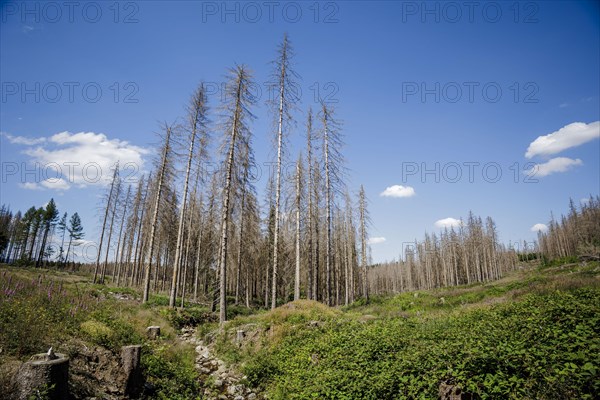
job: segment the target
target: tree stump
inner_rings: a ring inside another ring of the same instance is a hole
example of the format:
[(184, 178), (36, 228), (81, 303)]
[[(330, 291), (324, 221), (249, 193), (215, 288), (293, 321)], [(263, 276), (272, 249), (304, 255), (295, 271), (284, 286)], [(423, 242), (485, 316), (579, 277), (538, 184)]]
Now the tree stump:
[(19, 370), (17, 376), (18, 394), (17, 399), (24, 400), (31, 398), (31, 396), (52, 400), (60, 400), (69, 398), (68, 382), (69, 359), (66, 355), (59, 353), (49, 355), (45, 353), (33, 355), (30, 361), (23, 364)]
[(160, 334), (160, 326), (149, 326), (148, 328), (147, 326), (146, 333), (148, 338), (154, 340), (159, 338)]
[(240, 344), (243, 342), (245, 335), (245, 331), (243, 330), (237, 330), (236, 333), (236, 341), (239, 345)]
[(140, 362), (141, 354), (141, 345), (132, 345), (128, 346), (122, 346), (121, 355), (124, 386), (123, 390), (124, 394), (131, 397), (135, 397), (141, 394), (144, 385)]

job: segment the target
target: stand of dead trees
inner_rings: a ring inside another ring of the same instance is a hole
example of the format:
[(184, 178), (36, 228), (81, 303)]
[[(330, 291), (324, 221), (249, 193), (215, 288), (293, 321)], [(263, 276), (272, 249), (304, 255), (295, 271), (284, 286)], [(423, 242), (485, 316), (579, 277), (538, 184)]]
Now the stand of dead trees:
[(483, 282), (499, 279), (502, 275), (516, 267), (518, 258), (516, 250), (507, 248), (499, 243), (494, 221), (489, 217), (483, 222), (481, 218), (469, 213), (468, 219), (456, 228), (446, 229), (438, 235), (434, 234), (426, 234), (423, 240), (404, 244), (403, 257), (398, 261), (374, 265), (367, 269), (368, 291), (374, 294), (394, 293)]
[(538, 232), (538, 248), (541, 255), (546, 261), (558, 258), (574, 257), (577, 256), (583, 259), (600, 260), (600, 197), (590, 197), (582, 202), (579, 211), (572, 199), (570, 202), (568, 215), (561, 217), (559, 222), (552, 216), (546, 232)]
[[(160, 144), (151, 174), (134, 182), (123, 182), (116, 166), (102, 206), (102, 231), (95, 271), (96, 279), (124, 286), (144, 287), (143, 301), (149, 301), (153, 295), (168, 296), (171, 307), (200, 303), (219, 313), (221, 322), (225, 321), (229, 304), (271, 308), (293, 299), (306, 298), (334, 305), (348, 304), (369, 294), (457, 284), (496, 279), (511, 266), (512, 258), (497, 242), (494, 224), (489, 218), (485, 224), (471, 215), (465, 227), (443, 233), (441, 237), (427, 236), (401, 264), (368, 266), (368, 204), (364, 188), (354, 195), (347, 189), (343, 153), (342, 126), (330, 104), (321, 102), (315, 115), (309, 108), (305, 117), (300, 115), (297, 82), (300, 78), (294, 71), (292, 45), (285, 35), (273, 63), (273, 99), (269, 102), (274, 122), (270, 137), (274, 139), (274, 167), (268, 176), (264, 200), (257, 195), (253, 146), (253, 110), (257, 105), (251, 89), (255, 85), (251, 71), (244, 65), (230, 69), (219, 104), (210, 104), (202, 84), (194, 91), (184, 119), (161, 127)], [(288, 139), (290, 135), (303, 135), (304, 149), (289, 149)], [(295, 120), (307, 121), (297, 128)]]

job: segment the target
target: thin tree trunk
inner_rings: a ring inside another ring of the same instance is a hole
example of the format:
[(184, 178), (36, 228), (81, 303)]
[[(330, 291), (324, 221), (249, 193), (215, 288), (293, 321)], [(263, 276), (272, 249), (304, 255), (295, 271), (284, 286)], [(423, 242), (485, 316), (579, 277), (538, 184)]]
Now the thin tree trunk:
[(116, 284), (118, 287), (120, 283), (121, 267), (121, 263), (119, 257), (123, 252), (125, 244), (125, 241), (123, 241), (123, 248), (121, 248), (121, 242), (123, 230), (125, 222), (125, 219), (127, 211), (127, 207), (131, 190), (131, 185), (129, 185), (128, 188), (123, 209), (123, 213), (121, 223), (118, 239), (117, 247), (117, 251), (115, 261), (117, 264), (113, 271), (113, 282), (115, 282), (115, 269), (116, 271)]
[(166, 127), (166, 135), (165, 144), (159, 176), (157, 191), (150, 235), (150, 241), (148, 251), (148, 264), (145, 271), (144, 285), (144, 289), (142, 301), (143, 303), (147, 302), (149, 297), (150, 281), (152, 261), (154, 253), (154, 244), (158, 222), (159, 206), (163, 187), (163, 183), (170, 143), (171, 127)]
[(118, 175), (118, 171), (119, 167), (117, 162), (114, 172), (110, 190), (106, 208), (104, 216), (101, 234), (98, 251), (96, 263), (94, 273), (93, 283), (97, 283), (97, 278), (98, 272), (100, 265), (100, 261), (101, 253), (107, 220), (110, 208), (113, 195), (114, 186)]
[(301, 159), (300, 157), (297, 163), (296, 180), (296, 250), (295, 276), (294, 287), (294, 300), (300, 300), (300, 244), (301, 235), (300, 226), (301, 192)]
[(100, 283), (105, 284), (105, 278), (108, 261), (109, 251), (110, 253), (110, 247), (113, 229), (114, 221), (116, 213), (120, 191), (120, 181), (117, 181), (117, 186), (115, 195), (115, 199), (112, 212), (109, 230), (109, 234), (107, 240), (107, 246), (106, 251), (105, 258), (102, 269)]

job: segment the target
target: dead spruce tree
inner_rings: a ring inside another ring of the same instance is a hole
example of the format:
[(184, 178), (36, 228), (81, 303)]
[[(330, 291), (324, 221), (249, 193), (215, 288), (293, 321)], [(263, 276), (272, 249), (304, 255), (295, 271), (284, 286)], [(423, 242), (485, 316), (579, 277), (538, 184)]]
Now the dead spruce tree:
[(277, 95), (276, 99), (268, 103), (275, 109), (276, 125), (277, 130), (276, 139), (277, 156), (275, 188), (275, 206), (273, 248), (273, 260), (271, 302), (271, 309), (276, 308), (278, 275), (279, 238), (280, 220), (282, 159), (284, 155), (286, 137), (289, 133), (290, 126), (293, 121), (291, 111), (294, 105), (297, 87), (295, 80), (298, 77), (291, 66), (291, 61), (293, 57), (293, 52), (286, 33), (277, 51), (277, 58), (273, 63), (274, 69), (272, 75), (274, 85), (273, 88)]
[[(247, 228), (255, 210), (253, 207), (252, 198), (255, 194), (255, 190), (250, 180), (250, 169), (255, 163), (251, 143), (249, 138), (247, 143), (242, 147), (241, 162), (241, 170), (236, 183), (237, 193), (240, 198), (239, 215), (239, 225), (238, 248), (235, 282), (235, 305), (239, 304), (242, 285), (242, 274), (243, 260), (245, 257), (244, 251), (246, 238), (249, 232)], [(246, 274), (249, 274), (247, 267)]]
[(121, 271), (121, 261), (125, 248), (125, 237), (122, 241), (123, 232), (125, 225), (127, 215), (127, 211), (129, 200), (131, 193), (131, 185), (128, 185), (128, 189), (123, 205), (121, 220), (117, 244), (115, 259), (115, 264), (113, 268), (113, 282), (115, 282), (118, 287), (120, 283)]
[(367, 197), (365, 194), (365, 188), (360, 184), (360, 190), (358, 193), (358, 211), (360, 215), (360, 261), (362, 273), (362, 290), (365, 300), (369, 301), (369, 283), (367, 279), (367, 229), (369, 222), (369, 214), (367, 210)]
[(105, 257), (102, 268), (101, 273), (100, 279), (100, 283), (104, 284), (105, 282), (106, 272), (107, 268), (110, 249), (113, 230), (114, 225), (114, 221), (117, 215), (117, 209), (121, 193), (122, 179), (119, 177), (117, 180), (114, 192), (114, 198), (111, 212), (110, 213), (111, 216), (110, 221), (108, 232), (107, 244), (106, 248)]
[(301, 261), (301, 221), (302, 195), (303, 186), (302, 185), (303, 174), (302, 167), (302, 155), (300, 155), (296, 163), (295, 190), (295, 233), (295, 263), (294, 286), (294, 300), (300, 300), (300, 283)]
[[(172, 282), (169, 301), (169, 307), (175, 307), (178, 276), (180, 267), (184, 233), (184, 225), (188, 196), (188, 187), (190, 174), (194, 153), (194, 147), (199, 137), (205, 138), (207, 134), (207, 98), (204, 84), (202, 82), (193, 95), (188, 108), (187, 124), (185, 128), (189, 134), (189, 150), (187, 160), (182, 198), (182, 202), (180, 208), (179, 221), (175, 253), (174, 266), (172, 276)], [(206, 139), (201, 139), (201, 146), (206, 145)]]
[(129, 268), (133, 249), (133, 245), (136, 233), (137, 221), (142, 199), (142, 194), (144, 183), (144, 176), (142, 175), (138, 181), (137, 188), (134, 197), (132, 208), (127, 218), (125, 233), (123, 240), (123, 249), (122, 249), (118, 267), (117, 286), (120, 286), (122, 277), (124, 283), (127, 284), (127, 279), (129, 272)]
[(314, 288), (314, 284), (315, 274), (313, 269), (314, 265), (313, 236), (314, 213), (313, 212), (313, 192), (314, 188), (313, 175), (313, 164), (312, 160), (313, 148), (312, 140), (313, 140), (312, 128), (313, 120), (312, 110), (310, 107), (307, 114), (306, 132), (307, 152), (306, 160), (307, 180), (306, 184), (307, 188), (307, 231), (306, 235), (307, 241), (307, 270), (308, 274), (307, 285), (307, 298), (310, 299), (316, 300), (316, 291)]
[(144, 228), (144, 223), (149, 201), (149, 197), (148, 197), (152, 180), (152, 173), (150, 173), (144, 190), (139, 208), (140, 215), (137, 218), (137, 235), (133, 260), (131, 260), (131, 272), (129, 284), (132, 286), (139, 284), (138, 277), (140, 276), (141, 262), (142, 257), (144, 234), (143, 236)]
[(221, 212), (221, 232), (219, 256), (219, 320), (221, 327), (226, 320), (227, 265), (228, 243), (228, 233), (230, 213), (230, 204), (233, 180), (234, 168), (241, 164), (240, 156), (244, 154), (243, 147), (249, 144), (251, 133), (247, 122), (254, 117), (250, 111), (250, 106), (254, 104), (255, 100), (250, 91), (252, 80), (251, 73), (243, 66), (238, 66), (232, 70), (225, 88), (225, 101), (223, 105), (225, 114), (224, 129), (224, 138), (223, 149), (228, 148), (225, 163), (225, 179), (223, 193), (223, 204)]
[(332, 305), (332, 214), (335, 201), (334, 194), (343, 188), (343, 158), (341, 152), (341, 148), (343, 144), (341, 135), (339, 122), (333, 117), (333, 108), (323, 102), (320, 117), (322, 125), (321, 132), (325, 186), (325, 256), (326, 304)]
[(171, 144), (170, 142), (173, 127), (165, 124), (164, 128), (165, 132), (165, 136), (164, 143), (162, 147), (162, 156), (157, 175), (157, 185), (155, 193), (155, 197), (153, 207), (153, 214), (151, 222), (148, 250), (147, 265), (145, 269), (144, 282), (144, 286), (142, 302), (144, 303), (148, 302), (150, 287), (151, 270), (154, 254), (154, 243), (156, 239), (156, 234), (158, 226), (158, 218), (159, 214), (161, 197), (163, 190), (163, 185), (167, 171), (169, 159), (171, 154)]
[(119, 175), (119, 164), (117, 163), (114, 168), (113, 175), (108, 195), (106, 199), (106, 206), (104, 214), (102, 227), (100, 239), (94, 273), (93, 283), (97, 283), (98, 274), (100, 266), (100, 261), (102, 250), (107, 221), (112, 204), (113, 199), (114, 195), (115, 185), (118, 179)]

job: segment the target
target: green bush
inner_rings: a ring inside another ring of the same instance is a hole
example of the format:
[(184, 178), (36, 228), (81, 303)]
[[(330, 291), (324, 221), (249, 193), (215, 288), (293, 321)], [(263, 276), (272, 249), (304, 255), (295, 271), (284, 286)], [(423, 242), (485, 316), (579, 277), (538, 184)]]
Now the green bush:
[(161, 311), (165, 317), (176, 329), (180, 329), (185, 326), (194, 326), (217, 321), (218, 319), (217, 315), (210, 312), (207, 308), (201, 307), (192, 307), (183, 309), (177, 308), (168, 308)]
[(527, 295), (520, 301), (422, 321), (400, 318), (390, 318), (363, 323), (351, 320), (331, 322), (321, 329), (293, 329), (274, 345), (263, 349), (246, 364), (244, 371), (252, 384), (265, 387), (273, 399), (389, 399), (436, 398), (440, 382), (451, 382), (482, 399), (544, 399), (567, 398), (591, 399), (600, 397), (600, 317), (599, 313), (600, 289), (578, 289), (571, 292), (554, 292), (542, 295)]
[(200, 391), (201, 387), (194, 364), (195, 354), (193, 347), (189, 346), (175, 346), (161, 347), (154, 349), (145, 348), (142, 357), (142, 364), (144, 368), (147, 380), (156, 387), (156, 394), (153, 398), (168, 400), (188, 400), (201, 398)]
[(24, 357), (35, 353), (44, 352), (51, 346), (55, 347), (67, 337), (76, 334), (82, 321), (86, 319), (90, 311), (97, 307), (97, 301), (86, 291), (81, 292), (64, 287), (61, 283), (46, 278), (39, 273), (35, 273), (35, 278), (27, 278), (17, 273), (3, 269), (0, 273), (0, 345), (5, 355)]

